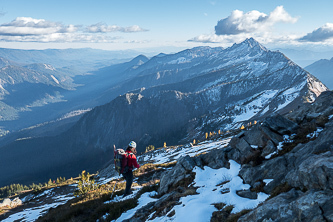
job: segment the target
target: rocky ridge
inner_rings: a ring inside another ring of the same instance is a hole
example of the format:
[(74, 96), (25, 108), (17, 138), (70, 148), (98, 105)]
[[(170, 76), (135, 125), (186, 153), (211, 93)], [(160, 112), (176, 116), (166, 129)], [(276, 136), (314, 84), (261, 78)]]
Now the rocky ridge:
[[(232, 138), (228, 146), (222, 149), (214, 150), (208, 153), (194, 157), (185, 156), (179, 160), (174, 168), (162, 174), (159, 189), (160, 200), (167, 199), (189, 188), (184, 187), (184, 181), (192, 181), (194, 176), (192, 170), (196, 167), (208, 166), (215, 169), (223, 167), (230, 168), (229, 160), (234, 160), (242, 165), (239, 175), (245, 183), (251, 185), (250, 189), (237, 191), (237, 194), (246, 198), (257, 198), (258, 192), (263, 192), (270, 195), (269, 199), (254, 209), (240, 217), (238, 221), (333, 221), (333, 143), (333, 92), (324, 92), (315, 103), (305, 105), (285, 116), (276, 115), (265, 119), (262, 124), (258, 124), (249, 130), (240, 133)], [(222, 209), (215, 213), (215, 218), (226, 219), (231, 215)], [(145, 215), (137, 214), (130, 221), (145, 221)], [(214, 221), (214, 215), (210, 221)], [(267, 155), (269, 152), (274, 155)]]

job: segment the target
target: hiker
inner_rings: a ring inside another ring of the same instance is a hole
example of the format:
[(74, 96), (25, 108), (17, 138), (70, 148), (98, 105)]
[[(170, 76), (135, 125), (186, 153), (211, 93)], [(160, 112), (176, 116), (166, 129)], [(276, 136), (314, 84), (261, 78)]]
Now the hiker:
[(127, 156), (128, 156), (127, 165), (125, 168), (123, 173), (122, 174), (124, 178), (126, 181), (126, 187), (125, 192), (123, 196), (124, 197), (131, 194), (131, 187), (133, 180), (133, 173), (132, 171), (134, 167), (137, 168), (141, 167), (140, 166), (137, 162), (135, 154), (137, 153), (136, 148), (136, 143), (133, 141), (131, 141), (128, 146), (126, 150)]

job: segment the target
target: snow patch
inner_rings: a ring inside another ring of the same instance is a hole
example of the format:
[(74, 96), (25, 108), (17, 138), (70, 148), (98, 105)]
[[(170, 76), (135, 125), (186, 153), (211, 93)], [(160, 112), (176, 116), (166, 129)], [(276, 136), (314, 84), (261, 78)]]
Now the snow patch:
[(148, 192), (141, 195), (141, 196), (138, 200), (138, 206), (123, 213), (118, 219), (112, 221), (123, 221), (132, 217), (136, 212), (136, 211), (144, 206), (149, 203), (157, 201), (159, 199), (155, 199), (151, 197), (157, 195), (157, 192), (155, 191), (151, 191), (153, 192)]
[(59, 82), (52, 74), (51, 77), (58, 85), (59, 83)]
[(256, 145), (251, 145), (251, 148), (256, 149), (258, 149), (258, 146)]
[(54, 71), (56, 70), (54, 67), (48, 64), (44, 64), (45, 69), (48, 69)]
[(319, 136), (320, 132), (324, 131), (323, 130), (323, 128), (317, 128), (317, 130), (312, 133), (308, 134), (306, 137), (311, 139), (316, 138)]
[[(50, 208), (56, 208), (57, 206), (65, 204), (67, 201), (74, 198), (74, 196), (62, 195), (61, 196), (57, 196), (53, 203), (49, 204), (45, 204), (43, 205), (38, 207), (28, 208), (18, 213), (14, 214), (3, 220), (1, 221), (4, 222), (10, 222), (18, 220), (23, 221), (29, 222), (36, 221), (38, 217), (39, 217), (47, 213)], [(47, 192), (42, 194), (48, 194), (48, 192)]]
[[(245, 121), (251, 118), (261, 111), (271, 100), (278, 92), (278, 90), (267, 90), (263, 92), (253, 96), (249, 99), (245, 101), (243, 101), (239, 104), (234, 107), (234, 110), (240, 112), (240, 114), (236, 115), (233, 121), (233, 123), (235, 123)], [(248, 102), (248, 101), (252, 99), (254, 99), (252, 101)], [(267, 106), (265, 109), (266, 110)]]
[(274, 180), (272, 179), (264, 179), (263, 182), (267, 185)]
[(290, 88), (286, 90), (280, 95), (277, 97), (285, 101), (281, 104), (279, 104), (278, 108), (275, 110), (277, 111), (284, 108), (285, 107), (293, 101), (299, 96), (301, 90), (305, 85), (308, 82), (304, 81), (303, 83), (297, 86)]
[(191, 61), (191, 60), (184, 57), (181, 57), (175, 60), (173, 60), (167, 63), (168, 64), (177, 64), (190, 63)]
[[(165, 217), (156, 218), (152, 221), (205, 221), (210, 221), (212, 214), (217, 209), (211, 204), (218, 203), (223, 203), (234, 206), (232, 213), (237, 213), (244, 209), (252, 209), (258, 206), (258, 204), (266, 200), (270, 196), (264, 193), (259, 193), (258, 198), (254, 200), (241, 197), (236, 194), (236, 191), (241, 190), (247, 190), (251, 186), (247, 184), (243, 184), (243, 180), (238, 176), (241, 166), (234, 161), (230, 160), (230, 169), (225, 168), (215, 169), (205, 166), (204, 169), (197, 167), (193, 170), (196, 174), (193, 186), (198, 187), (197, 192), (200, 194), (187, 196), (180, 199), (180, 204), (173, 207), (170, 211), (175, 211), (175, 215), (171, 217), (163, 216)], [(224, 182), (226, 183), (222, 185), (218, 185)]]
[(191, 157), (215, 149), (220, 149), (225, 147), (229, 144), (231, 137), (218, 141), (210, 141), (210, 140), (205, 143), (201, 143), (192, 147), (193, 146), (187, 146), (172, 148), (163, 148), (154, 152), (152, 152), (146, 153), (137, 158), (140, 161), (146, 162), (149, 160), (153, 160), (155, 165), (156, 164), (161, 164), (171, 162), (178, 159), (183, 156), (189, 155)]

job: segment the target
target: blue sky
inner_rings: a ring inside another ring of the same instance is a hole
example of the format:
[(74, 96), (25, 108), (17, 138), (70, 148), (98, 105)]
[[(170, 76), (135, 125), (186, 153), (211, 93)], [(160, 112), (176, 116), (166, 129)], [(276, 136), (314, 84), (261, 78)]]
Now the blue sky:
[(187, 48), (203, 45), (226, 47), (250, 37), (254, 38), (266, 46), (274, 48), (295, 46), (299, 47), (316, 46), (320, 47), (333, 45), (333, 0), (318, 0), (314, 1), (304, 0), (260, 0), (256, 1), (242, 0), (170, 0), (166, 1), (156, 0), (116, 0), (96, 0), (92, 1), (82, 0), (78, 1), (74, 0), (0, 0), (0, 47), (11, 48), (35, 49), (54, 48), (74, 48), (89, 47), (110, 50), (133, 49), (150, 50), (148, 49)]

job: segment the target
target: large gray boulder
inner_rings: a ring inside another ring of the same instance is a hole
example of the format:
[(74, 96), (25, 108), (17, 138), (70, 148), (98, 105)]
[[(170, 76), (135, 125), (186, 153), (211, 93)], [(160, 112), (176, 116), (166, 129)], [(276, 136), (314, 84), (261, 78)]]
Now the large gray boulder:
[(311, 190), (305, 193), (298, 190), (293, 189), (286, 193), (283, 193), (271, 199), (266, 201), (256, 209), (241, 217), (238, 221), (241, 222), (274, 221), (293, 222), (297, 221), (301, 222), (310, 221), (333, 221), (333, 190), (320, 191), (316, 190)]
[[(201, 167), (203, 163), (204, 166), (205, 165), (214, 169), (216, 169), (224, 167), (229, 168), (230, 166), (225, 150), (227, 149), (217, 149), (219, 150), (214, 150), (206, 154), (198, 156), (195, 160), (198, 166)], [(199, 159), (200, 159), (202, 164), (200, 165), (200, 161), (196, 160)]]
[(268, 184), (268, 185), (264, 187), (264, 189), (266, 193), (270, 193), (274, 188), (282, 182), (285, 176), (291, 168), (292, 167), (288, 160), (289, 159), (287, 159), (283, 157), (278, 157), (268, 161), (267, 161), (260, 165), (255, 167), (253, 167), (250, 165), (243, 165), (241, 171), (240, 169), (239, 176), (245, 181), (243, 182), (252, 186), (253, 187), (254, 186), (256, 182), (265, 180), (266, 179), (273, 179), (273, 181)]
[(196, 165), (195, 161), (188, 155), (179, 159), (175, 167), (174, 167), (169, 171), (165, 172), (162, 176), (160, 182), (159, 194), (163, 194), (167, 193), (170, 187), (180, 181), (184, 179), (189, 178), (191, 177), (191, 173), (193, 169)]
[(293, 170), (286, 175), (286, 180), (290, 186), (311, 189), (320, 189), (324, 190), (329, 189), (333, 190), (333, 152), (329, 151), (328, 152), (317, 155), (312, 154)]
[(268, 117), (264, 120), (263, 125), (263, 126), (267, 127), (273, 131), (279, 133), (280, 135), (289, 134), (296, 131), (295, 130), (298, 128), (298, 125), (294, 122), (280, 115), (276, 115), (274, 116)]

